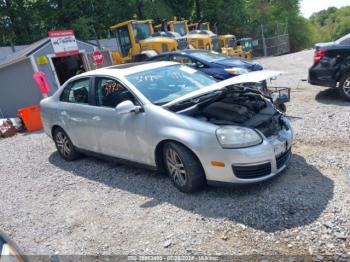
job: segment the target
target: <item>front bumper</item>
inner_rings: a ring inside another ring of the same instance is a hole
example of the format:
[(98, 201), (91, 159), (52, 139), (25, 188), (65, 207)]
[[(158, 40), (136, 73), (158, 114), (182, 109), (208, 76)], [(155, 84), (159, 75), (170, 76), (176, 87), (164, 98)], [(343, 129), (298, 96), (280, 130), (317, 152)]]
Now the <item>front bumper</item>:
[[(262, 144), (252, 147), (237, 149), (223, 149), (219, 144), (218, 147), (211, 146), (210, 149), (202, 152), (198, 152), (201, 161), (206, 174), (206, 177), (209, 184), (229, 183), (238, 184), (244, 184), (260, 182), (273, 177), (285, 169), (290, 161), (292, 155), (291, 150), (293, 139), (293, 131), (291, 127), (288, 129), (282, 129), (278, 134), (268, 138), (264, 137)], [(224, 162), (225, 166), (213, 166), (212, 161)]]

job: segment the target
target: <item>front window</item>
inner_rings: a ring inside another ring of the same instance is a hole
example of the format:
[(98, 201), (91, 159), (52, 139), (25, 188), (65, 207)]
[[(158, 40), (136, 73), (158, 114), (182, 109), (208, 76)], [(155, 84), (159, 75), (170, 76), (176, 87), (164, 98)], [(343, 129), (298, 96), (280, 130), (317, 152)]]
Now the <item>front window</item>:
[(174, 23), (174, 31), (178, 33), (182, 36), (184, 36), (186, 34), (185, 25), (182, 23)]
[(150, 37), (151, 34), (149, 24), (147, 23), (135, 23), (133, 24), (132, 25), (136, 43), (137, 43), (141, 40), (143, 40), (149, 37)]
[(216, 60), (220, 60), (229, 58), (228, 56), (221, 54), (220, 54), (216, 52), (192, 52), (191, 55), (196, 58), (200, 60), (203, 60), (208, 62), (212, 62)]
[(230, 38), (229, 40), (228, 38), (228, 47), (230, 47), (234, 48), (236, 44), (236, 40), (234, 38)]
[(129, 90), (125, 88), (122, 84), (117, 81), (113, 79), (107, 78), (97, 78), (97, 80), (95, 90), (95, 97), (96, 101), (95, 102), (97, 106), (101, 106), (114, 108), (120, 103), (127, 100), (131, 100), (133, 103), (137, 103), (134, 97), (130, 92)]
[(131, 42), (129, 33), (127, 25), (121, 27), (116, 30), (116, 35), (121, 51), (123, 57), (127, 56), (131, 47)]
[(161, 68), (158, 68), (136, 73), (126, 76), (127, 79), (146, 97), (154, 104), (161, 105), (169, 102), (201, 88), (214, 84), (216, 80), (192, 68), (181, 65), (174, 65)]

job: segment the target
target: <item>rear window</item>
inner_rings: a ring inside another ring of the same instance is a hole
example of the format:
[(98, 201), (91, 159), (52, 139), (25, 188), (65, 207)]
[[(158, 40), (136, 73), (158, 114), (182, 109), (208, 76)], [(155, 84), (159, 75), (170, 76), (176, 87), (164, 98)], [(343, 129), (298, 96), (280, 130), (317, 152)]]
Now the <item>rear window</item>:
[(196, 58), (202, 60), (209, 62), (211, 62), (216, 60), (220, 60), (229, 58), (230, 57), (214, 52), (192, 52), (191, 55)]
[(338, 43), (340, 45), (350, 45), (350, 34), (348, 34), (344, 36), (337, 40), (336, 39), (336, 43)]

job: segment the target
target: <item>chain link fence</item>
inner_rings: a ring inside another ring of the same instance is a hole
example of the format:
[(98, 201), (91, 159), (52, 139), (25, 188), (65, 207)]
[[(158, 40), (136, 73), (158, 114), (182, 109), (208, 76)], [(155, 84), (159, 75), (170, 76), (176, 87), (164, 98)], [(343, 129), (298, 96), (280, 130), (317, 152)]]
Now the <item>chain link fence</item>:
[(280, 24), (282, 23), (276, 23), (275, 25), (265, 26), (261, 25), (253, 39), (253, 48), (254, 56), (274, 56), (284, 54), (290, 52), (290, 40), (288, 30), (288, 24), (286, 23)]

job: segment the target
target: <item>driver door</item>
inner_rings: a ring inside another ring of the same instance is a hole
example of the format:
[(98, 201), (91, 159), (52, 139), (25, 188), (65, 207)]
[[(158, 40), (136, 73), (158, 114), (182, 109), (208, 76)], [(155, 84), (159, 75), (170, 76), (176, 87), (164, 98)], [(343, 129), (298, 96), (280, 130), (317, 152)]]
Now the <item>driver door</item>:
[(117, 105), (124, 101), (129, 100), (138, 106), (139, 103), (135, 96), (122, 84), (118, 81), (116, 79), (104, 77), (96, 77), (94, 82), (95, 104), (94, 114), (92, 117), (93, 125), (95, 129), (95, 135), (98, 145), (98, 151), (103, 154), (119, 158), (136, 161), (134, 151), (140, 145), (139, 134), (140, 131), (145, 130), (145, 117), (144, 113), (140, 113), (118, 114), (115, 109)]

